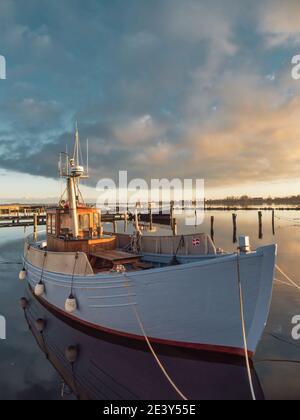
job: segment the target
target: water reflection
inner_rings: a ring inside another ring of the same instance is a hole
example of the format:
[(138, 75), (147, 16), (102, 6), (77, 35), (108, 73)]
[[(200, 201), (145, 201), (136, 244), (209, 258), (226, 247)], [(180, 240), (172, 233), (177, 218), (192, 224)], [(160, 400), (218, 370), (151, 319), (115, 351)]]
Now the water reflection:
[[(29, 290), (27, 293), (28, 307), (25, 311), (25, 318), (40, 348), (44, 353), (78, 399), (138, 400), (143, 399), (178, 399), (178, 396), (165, 378), (145, 342), (134, 346), (127, 340), (117, 340), (105, 335), (90, 331), (80, 330), (58, 318), (38, 302)], [(155, 350), (168, 373), (179, 389), (190, 399), (251, 399), (244, 359), (205, 353), (193, 352), (186, 350), (172, 350), (155, 346)], [(253, 375), (256, 394), (259, 399), (263, 399), (263, 393), (255, 371), (253, 369)]]

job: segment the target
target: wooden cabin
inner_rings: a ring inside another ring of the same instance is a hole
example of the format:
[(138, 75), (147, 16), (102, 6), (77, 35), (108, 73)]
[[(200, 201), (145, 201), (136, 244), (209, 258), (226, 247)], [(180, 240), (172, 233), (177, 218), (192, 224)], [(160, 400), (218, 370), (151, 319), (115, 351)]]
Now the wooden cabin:
[(79, 231), (79, 236), (75, 238), (72, 233), (71, 219), (69, 211), (69, 208), (58, 208), (47, 211), (47, 247), (49, 251), (56, 252), (84, 252), (90, 254), (91, 248), (100, 247), (108, 250), (115, 249), (116, 245), (116, 238), (113, 236), (106, 236), (102, 235), (101, 220), (101, 216), (97, 209), (85, 207), (77, 208), (77, 212)]
[(116, 268), (123, 265), (132, 265), (134, 268), (139, 262), (141, 257), (137, 255), (117, 250), (117, 239), (116, 235), (102, 235), (101, 216), (97, 209), (85, 207), (78, 207), (77, 211), (79, 234), (75, 239), (72, 233), (72, 228), (69, 207), (52, 209), (47, 211), (47, 250), (51, 252), (82, 252), (86, 253), (95, 272), (105, 271)]

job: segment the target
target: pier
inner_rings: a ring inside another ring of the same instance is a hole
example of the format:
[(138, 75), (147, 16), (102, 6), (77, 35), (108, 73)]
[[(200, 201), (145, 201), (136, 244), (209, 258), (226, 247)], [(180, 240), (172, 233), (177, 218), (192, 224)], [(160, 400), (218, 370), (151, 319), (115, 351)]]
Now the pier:
[[(53, 206), (40, 206), (18, 205), (0, 205), (0, 228), (23, 227), (35, 226), (35, 217), (38, 226), (42, 226), (46, 225), (46, 210)], [(152, 214), (152, 210), (149, 210), (149, 213), (144, 214), (144, 213), (139, 214), (139, 220), (144, 223), (167, 225), (171, 225), (171, 216), (168, 214)], [(103, 223), (115, 223), (119, 221), (125, 221), (132, 222), (134, 219), (134, 213), (122, 213), (118, 212), (113, 214), (107, 213), (101, 213), (101, 219)]]
[(17, 227), (22, 227), (33, 226), (34, 224), (35, 217), (37, 217), (37, 225), (46, 225), (46, 206), (38, 205), (9, 204), (7, 205), (0, 205), (0, 228)]
[[(46, 212), (53, 205), (29, 205), (14, 204), (10, 205), (0, 205), (0, 228), (24, 227), (37, 226), (45, 226), (47, 219)], [(232, 211), (233, 243), (237, 243), (238, 219), (238, 212), (245, 210), (257, 211), (258, 217), (258, 238), (263, 240), (263, 212), (271, 212), (271, 224), (272, 234), (275, 235), (276, 228), (275, 220), (281, 218), (275, 215), (275, 208), (270, 207), (254, 208), (206, 207), (201, 209), (207, 212)], [(173, 235), (177, 235), (177, 220), (173, 215), (174, 208), (171, 204), (171, 214), (165, 214), (161, 209), (159, 213), (157, 210), (161, 204), (154, 205), (149, 203), (148, 208), (145, 204), (141, 212), (141, 206), (136, 206), (139, 210), (138, 217), (139, 221), (143, 224), (148, 224), (151, 232), (153, 229), (153, 224), (157, 225), (168, 226), (172, 229)], [(107, 213), (101, 213), (101, 219), (103, 223), (109, 223), (113, 224), (113, 230), (117, 232), (117, 222), (123, 221), (126, 227), (129, 222), (134, 222), (135, 216), (133, 211), (122, 212), (117, 208), (115, 214)], [(215, 236), (215, 224), (217, 217), (215, 214), (210, 217), (210, 234), (213, 241)], [(200, 210), (200, 207), (195, 206), (195, 211)], [(299, 208), (289, 208), (289, 210), (299, 210)], [(160, 209), (165, 207), (161, 205)], [(187, 209), (191, 210), (192, 206)]]

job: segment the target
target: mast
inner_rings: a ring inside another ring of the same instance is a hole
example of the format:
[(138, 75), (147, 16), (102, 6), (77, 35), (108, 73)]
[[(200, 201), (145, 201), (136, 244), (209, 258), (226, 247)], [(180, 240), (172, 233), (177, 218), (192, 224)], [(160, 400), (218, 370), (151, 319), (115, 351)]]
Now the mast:
[(76, 190), (75, 185), (76, 179), (72, 176), (70, 176), (67, 180), (68, 199), (69, 203), (69, 210), (72, 223), (72, 229), (73, 237), (76, 239), (79, 235), (79, 228), (77, 210), (77, 205)]
[(67, 192), (69, 207), (69, 211), (71, 222), (71, 226), (72, 232), (74, 239), (77, 239), (79, 235), (79, 226), (77, 210), (78, 204), (78, 196), (80, 195), (79, 188), (79, 182), (80, 178), (87, 178), (88, 176), (83, 166), (80, 165), (79, 156), (80, 152), (79, 133), (78, 127), (76, 122), (75, 138), (73, 151), (73, 155), (71, 158), (67, 153), (61, 154), (60, 161), (60, 176), (67, 179)]

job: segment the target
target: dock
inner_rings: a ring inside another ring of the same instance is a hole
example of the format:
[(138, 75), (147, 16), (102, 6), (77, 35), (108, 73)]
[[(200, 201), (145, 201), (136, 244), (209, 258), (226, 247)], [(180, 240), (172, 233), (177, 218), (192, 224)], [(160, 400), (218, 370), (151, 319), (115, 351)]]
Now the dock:
[[(47, 210), (53, 206), (43, 206), (21, 205), (0, 205), (0, 228), (25, 227), (34, 226), (35, 218), (37, 218), (37, 226), (45, 226), (47, 218), (46, 213)], [(139, 214), (139, 221), (146, 223), (153, 223), (163, 225), (170, 225), (171, 221), (171, 216), (167, 214), (152, 214), (150, 212), (147, 214)], [(107, 213), (102, 213), (101, 217), (102, 223), (114, 223), (120, 221), (125, 221), (132, 222), (135, 216), (131, 213), (120, 213), (118, 212), (113, 214)]]

